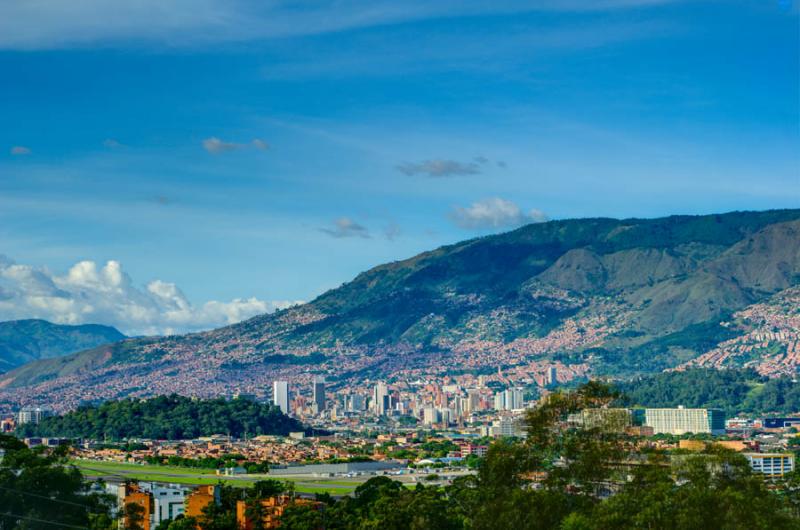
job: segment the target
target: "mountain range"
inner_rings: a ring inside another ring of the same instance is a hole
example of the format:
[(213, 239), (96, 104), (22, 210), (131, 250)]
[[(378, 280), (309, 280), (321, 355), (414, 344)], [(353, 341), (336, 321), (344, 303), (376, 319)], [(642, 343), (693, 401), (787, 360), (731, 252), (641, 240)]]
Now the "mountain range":
[(125, 339), (127, 337), (113, 327), (92, 324), (78, 325), (60, 325), (37, 319), (0, 322), (0, 372), (7, 371), (32, 361), (57, 357)]
[[(484, 373), (500, 368), (526, 370), (538, 381), (549, 366), (557, 366), (560, 381), (596, 374), (622, 377), (697, 364), (721, 366), (750, 366), (767, 373), (796, 373), (797, 326), (800, 277), (800, 209), (647, 219), (573, 219), (530, 224), (510, 232), (469, 240), (375, 267), (308, 303), (215, 330), (179, 336), (130, 339), (62, 357), (32, 362), (0, 377), (0, 402), (24, 402), (51, 396), (66, 408), (82, 401), (173, 392), (202, 396), (239, 391), (263, 393), (276, 377), (301, 383), (322, 374), (334, 385), (347, 385), (357, 380), (419, 378), (429, 374)], [(751, 337), (756, 347), (736, 354), (712, 356), (729, 344), (742, 346), (742, 337)], [(758, 342), (761, 333), (775, 334)]]

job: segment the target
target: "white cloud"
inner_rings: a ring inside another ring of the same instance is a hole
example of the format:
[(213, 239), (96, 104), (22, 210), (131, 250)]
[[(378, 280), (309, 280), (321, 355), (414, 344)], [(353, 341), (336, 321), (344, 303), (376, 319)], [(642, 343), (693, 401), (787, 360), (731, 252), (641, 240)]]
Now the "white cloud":
[(496, 229), (517, 227), (529, 223), (547, 221), (547, 216), (540, 210), (533, 209), (526, 213), (514, 202), (497, 197), (480, 200), (467, 207), (457, 207), (451, 213), (451, 219), (459, 226), (465, 229)]
[(216, 137), (210, 137), (202, 141), (203, 148), (208, 152), (212, 154), (219, 154), (251, 147), (261, 151), (265, 151), (269, 149), (269, 145), (264, 140), (257, 138), (252, 140), (250, 144), (237, 143), (224, 141)]
[(240, 144), (223, 141), (216, 137), (210, 137), (202, 141), (203, 148), (211, 154), (217, 154), (237, 150), (243, 146)]
[(39, 318), (62, 324), (96, 323), (111, 325), (130, 335), (174, 333), (212, 328), (235, 323), (250, 317), (295, 305), (300, 301), (263, 301), (256, 298), (234, 299), (228, 302), (210, 301), (194, 306), (175, 284), (158, 280), (148, 283), (143, 289), (136, 287), (119, 262), (111, 260), (101, 267), (92, 261), (81, 261), (69, 269), (66, 274), (59, 276), (44, 268), (18, 264), (0, 255), (0, 320)]
[(332, 227), (328, 228), (319, 228), (320, 231), (334, 238), (346, 238), (350, 237), (369, 238), (371, 237), (368, 229), (364, 226), (347, 217), (342, 217), (335, 220)]
[(10, 153), (13, 155), (28, 155), (32, 153), (31, 149), (27, 147), (23, 146), (14, 146), (10, 149)]
[(604, 11), (664, 4), (676, 0), (500, 0), (490, 3), (479, 0), (404, 1), (378, 0), (369, 3), (353, 0), (303, 2), (301, 9), (289, 2), (274, 2), (207, 0), (119, 0), (112, 2), (101, 0), (36, 0), (12, 1), (0, 2), (0, 49), (47, 49), (82, 46), (96, 43), (127, 44), (132, 41), (172, 46), (181, 46), (320, 34), (358, 28), (443, 17), (469, 16), (490, 13), (514, 13), (532, 11)]

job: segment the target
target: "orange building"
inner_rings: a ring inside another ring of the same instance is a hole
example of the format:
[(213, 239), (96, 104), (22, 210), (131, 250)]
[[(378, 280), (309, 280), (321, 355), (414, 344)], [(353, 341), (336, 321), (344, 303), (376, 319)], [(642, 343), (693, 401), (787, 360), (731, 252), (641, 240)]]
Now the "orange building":
[(748, 450), (753, 450), (753, 446), (743, 441), (737, 440), (728, 440), (726, 441), (718, 441), (714, 442), (714, 446), (715, 445), (736, 451), (740, 452)]
[(219, 492), (217, 487), (213, 485), (202, 485), (194, 489), (187, 497), (185, 503), (185, 509), (184, 513), (186, 517), (192, 517), (199, 518), (202, 514), (202, 510), (211, 503), (219, 503)]
[[(286, 508), (293, 505), (305, 505), (321, 511), (325, 505), (323, 503), (307, 499), (295, 499), (286, 495), (271, 497), (261, 500), (262, 513), (262, 527), (265, 529), (274, 529), (280, 527), (280, 518), (283, 514)], [(237, 525), (240, 530), (252, 530), (254, 526), (253, 522), (247, 515), (247, 502), (239, 500), (236, 506), (236, 515)]]
[(707, 445), (705, 441), (701, 440), (681, 439), (678, 444), (678, 448), (698, 452), (705, 451)]
[[(140, 489), (137, 483), (127, 482), (119, 486), (118, 493), (118, 498), (120, 505), (123, 509), (130, 504), (138, 504), (143, 508), (142, 517), (142, 530), (151, 530), (151, 515), (153, 511), (153, 499), (151, 494)], [(127, 522), (123, 516), (123, 527)]]

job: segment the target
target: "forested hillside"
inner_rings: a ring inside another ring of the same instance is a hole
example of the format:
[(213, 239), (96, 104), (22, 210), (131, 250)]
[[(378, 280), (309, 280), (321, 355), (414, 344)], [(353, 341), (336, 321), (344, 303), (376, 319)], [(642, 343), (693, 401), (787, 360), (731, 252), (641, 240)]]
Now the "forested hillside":
[(226, 435), (237, 437), (263, 435), (286, 435), (290, 432), (304, 431), (303, 424), (283, 414), (278, 407), (245, 399), (224, 400), (226, 399), (197, 400), (175, 395), (143, 400), (128, 399), (106, 402), (98, 406), (84, 406), (62, 416), (55, 416), (44, 419), (39, 425), (27, 424), (20, 427), (19, 434), (25, 436), (47, 436), (118, 440), (130, 438), (169, 439), (189, 439), (201, 436)]
[(684, 371), (669, 372), (646, 377), (617, 385), (619, 390), (625, 395), (625, 404), (651, 407), (674, 407), (682, 405), (688, 408), (722, 408), (730, 414), (746, 413), (753, 414), (788, 414), (800, 411), (800, 384), (787, 377), (770, 379), (760, 375), (753, 370), (740, 370), (691, 369)]

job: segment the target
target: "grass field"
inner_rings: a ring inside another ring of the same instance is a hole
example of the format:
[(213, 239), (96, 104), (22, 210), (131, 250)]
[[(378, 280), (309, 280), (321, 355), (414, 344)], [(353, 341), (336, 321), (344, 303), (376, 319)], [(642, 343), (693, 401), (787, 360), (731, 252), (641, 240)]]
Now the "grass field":
[(74, 460), (73, 462), (79, 467), (83, 467), (112, 472), (118, 471), (145, 472), (148, 470), (153, 470), (162, 473), (166, 473), (180, 475), (197, 475), (201, 474), (216, 475), (216, 470), (212, 469), (190, 468), (174, 466), (158, 465), (143, 465), (124, 463), (96, 461), (92, 460)]
[[(86, 476), (108, 478), (131, 479), (147, 482), (157, 482), (194, 485), (216, 484), (220, 482), (238, 487), (250, 487), (258, 480), (270, 478), (266, 475), (240, 475), (232, 477), (216, 475), (214, 470), (187, 468), (173, 466), (153, 465), (141, 465), (111, 462), (102, 462), (91, 460), (75, 460), (71, 462)], [(347, 495), (363, 482), (362, 480), (333, 480), (310, 478), (280, 478), (280, 480), (294, 482), (296, 491), (303, 493), (329, 493), (333, 495)]]

